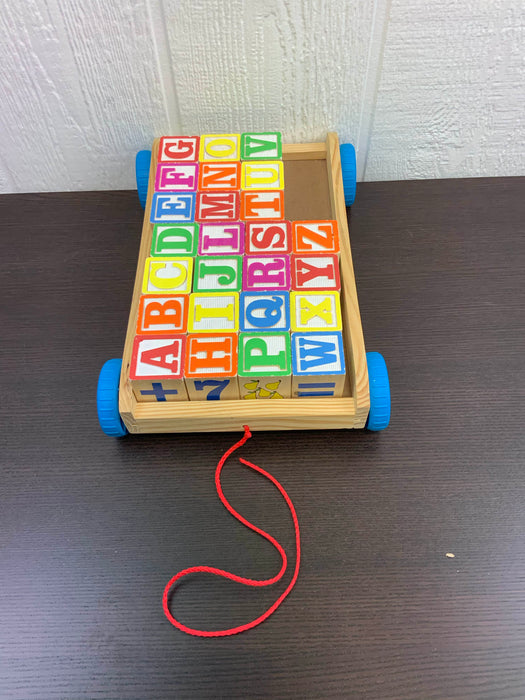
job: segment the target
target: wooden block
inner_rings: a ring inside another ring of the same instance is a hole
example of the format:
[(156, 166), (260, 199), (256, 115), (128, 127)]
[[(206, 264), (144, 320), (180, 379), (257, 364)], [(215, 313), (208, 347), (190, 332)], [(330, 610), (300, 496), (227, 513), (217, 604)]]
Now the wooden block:
[(198, 182), (198, 163), (185, 162), (177, 163), (159, 163), (157, 166), (155, 182), (155, 191), (167, 192), (196, 191)]
[(164, 193), (154, 192), (152, 200), (150, 221), (153, 223), (182, 223), (193, 222), (195, 219), (195, 208), (196, 196), (194, 192), (178, 193)]
[(324, 291), (310, 292), (298, 292), (292, 291), (290, 296), (291, 318), (291, 325), (292, 331), (333, 331), (342, 329), (342, 322), (339, 292)]
[(200, 161), (240, 161), (240, 134), (206, 134), (201, 136), (199, 158)]
[(292, 223), (292, 242), (293, 252), (297, 254), (308, 253), (339, 253), (339, 243), (337, 221), (327, 220), (325, 221), (296, 221)]
[(199, 292), (216, 291), (220, 292), (233, 291), (240, 292), (242, 288), (242, 256), (231, 256), (221, 255), (219, 256), (200, 256), (196, 258), (194, 274), (193, 292)]
[(244, 332), (281, 332), (290, 330), (290, 307), (289, 292), (240, 292), (240, 310), (239, 314), (240, 324), (240, 330)]
[(284, 173), (282, 161), (253, 161), (251, 162), (243, 162), (241, 170), (241, 188), (244, 190), (277, 190), (284, 189)]
[(196, 211), (195, 220), (201, 222), (219, 222), (234, 221), (239, 219), (239, 191), (228, 192), (208, 191), (198, 191), (196, 201)]
[(244, 251), (244, 223), (240, 222), (221, 222), (223, 223), (209, 224), (205, 223), (201, 224), (198, 251), (200, 255), (237, 254), (242, 254)]
[(253, 133), (243, 133), (241, 136), (241, 160), (270, 160), (282, 158), (282, 140), (281, 133), (277, 132), (263, 132)]
[(187, 338), (185, 372), (185, 382), (190, 400), (194, 401), (229, 400), (239, 399), (239, 393), (237, 377), (237, 334), (223, 334), (190, 334)]
[(289, 290), (291, 285), (290, 268), (290, 257), (285, 255), (283, 256), (276, 256), (268, 255), (266, 256), (245, 256), (243, 267), (243, 287), (244, 291), (266, 291), (271, 290), (282, 291)]
[(188, 397), (183, 377), (186, 335), (142, 336), (137, 335), (134, 340), (129, 375), (132, 389), (137, 401), (144, 402), (186, 401)]
[(189, 295), (140, 295), (137, 324), (136, 335), (160, 335), (186, 333), (187, 329), (187, 320), (189, 301)]
[(274, 191), (240, 191), (241, 199), (240, 218), (245, 221), (262, 220), (284, 220), (284, 194), (282, 190), (276, 190)]
[(188, 333), (211, 333), (237, 332), (239, 320), (239, 294), (235, 292), (229, 293), (191, 293), (190, 298), (190, 304), (188, 318)]
[(150, 257), (146, 259), (143, 281), (142, 293), (159, 294), (190, 293), (192, 284), (193, 258), (187, 257)]
[(199, 173), (198, 190), (230, 191), (241, 190), (241, 163), (238, 161), (231, 162), (206, 162), (200, 163)]
[(322, 254), (315, 255), (291, 255), (291, 268), (292, 290), (329, 290), (340, 291), (340, 286), (339, 261), (337, 255), (333, 254), (322, 255)]
[(166, 136), (161, 138), (159, 143), (158, 162), (197, 161), (198, 159), (200, 136)]
[(199, 226), (196, 222), (186, 224), (154, 224), (152, 235), (151, 256), (155, 257), (192, 256), (196, 256), (199, 236)]
[(255, 255), (260, 254), (289, 254), (291, 251), (291, 223), (288, 221), (254, 221), (246, 223), (246, 238), (245, 249), (247, 254)]
[(289, 398), (291, 394), (291, 350), (289, 333), (239, 333), (239, 367), (238, 371), (240, 395), (242, 399), (270, 399)]
[(292, 333), (292, 397), (299, 398), (342, 397), (346, 375), (342, 332), (337, 332), (303, 333)]

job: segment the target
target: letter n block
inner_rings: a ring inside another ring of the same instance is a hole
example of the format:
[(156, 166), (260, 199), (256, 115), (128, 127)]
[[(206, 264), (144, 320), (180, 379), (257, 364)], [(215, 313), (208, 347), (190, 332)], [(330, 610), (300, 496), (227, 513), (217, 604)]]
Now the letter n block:
[(242, 256), (201, 256), (197, 257), (195, 266), (193, 291), (197, 292), (216, 291), (220, 292), (233, 291), (240, 292), (242, 287)]
[(281, 291), (289, 290), (291, 285), (290, 270), (290, 260), (289, 256), (245, 256), (243, 264), (243, 287), (244, 291), (266, 291), (270, 290)]
[(151, 256), (159, 257), (186, 256), (193, 256), (197, 254), (198, 236), (199, 225), (195, 223), (189, 223), (187, 224), (157, 224), (153, 226)]
[(200, 164), (199, 173), (198, 190), (229, 191), (241, 190), (241, 163), (237, 161), (235, 162), (204, 162)]
[(165, 136), (160, 139), (158, 157), (158, 162), (185, 161), (198, 161), (200, 136)]
[(241, 398), (246, 400), (261, 399), (272, 399), (289, 398), (291, 394), (291, 356), (290, 335), (286, 333), (239, 333), (239, 389)]
[(237, 376), (237, 334), (228, 334), (190, 334), (187, 338), (185, 373), (185, 382), (190, 400), (203, 401), (238, 399), (239, 395)]
[(243, 162), (241, 172), (241, 188), (244, 190), (275, 190), (284, 189), (284, 174), (282, 161), (253, 161), (251, 162)]
[(241, 292), (240, 297), (240, 330), (246, 332), (281, 332), (290, 330), (289, 292)]
[(343, 342), (341, 331), (335, 332), (305, 333), (292, 333), (292, 363), (293, 367), (292, 386), (292, 398), (342, 397), (346, 376)]
[(159, 294), (190, 293), (192, 284), (193, 258), (187, 257), (150, 257), (146, 259), (142, 291), (144, 293)]
[(325, 221), (296, 221), (292, 223), (292, 232), (293, 252), (297, 254), (310, 253), (340, 253), (337, 221), (327, 220)]
[(137, 401), (142, 402), (184, 401), (188, 398), (183, 377), (186, 335), (166, 335), (157, 337), (147, 336), (136, 336), (134, 340), (129, 376), (133, 392)]
[(234, 221), (239, 218), (239, 192), (235, 191), (229, 192), (207, 191), (197, 191), (195, 220), (201, 222), (219, 222)]
[(240, 218), (244, 221), (271, 220), (284, 220), (284, 195), (283, 190), (267, 191), (243, 191), (241, 193), (241, 209)]
[(177, 163), (158, 163), (157, 167), (155, 183), (155, 191), (168, 192), (193, 191), (197, 190), (198, 178), (198, 164), (189, 162)]
[(291, 225), (289, 221), (258, 221), (246, 223), (246, 243), (245, 247), (246, 253), (250, 255), (287, 254), (291, 253)]
[(239, 293), (233, 292), (231, 293), (194, 293), (190, 295), (190, 305), (188, 317), (188, 333), (212, 333), (237, 332), (239, 319)]
[(240, 134), (206, 134), (201, 136), (199, 159), (201, 161), (240, 161)]
[(186, 223), (195, 221), (195, 208), (196, 194), (193, 192), (183, 192), (171, 193), (155, 192), (152, 201), (150, 219), (151, 223)]
[(292, 331), (327, 331), (342, 330), (342, 321), (339, 292), (323, 291), (315, 292), (291, 292), (291, 325)]
[(243, 133), (241, 136), (241, 156), (242, 160), (270, 160), (282, 158), (282, 142), (281, 133), (277, 132), (261, 132), (257, 133)]
[(189, 295), (151, 295), (140, 295), (137, 324), (136, 335), (161, 335), (187, 333), (187, 320), (189, 301)]
[(340, 291), (340, 286), (339, 260), (335, 254), (323, 255), (319, 254), (317, 255), (291, 255), (291, 264), (292, 289), (297, 291), (318, 290), (327, 290)]

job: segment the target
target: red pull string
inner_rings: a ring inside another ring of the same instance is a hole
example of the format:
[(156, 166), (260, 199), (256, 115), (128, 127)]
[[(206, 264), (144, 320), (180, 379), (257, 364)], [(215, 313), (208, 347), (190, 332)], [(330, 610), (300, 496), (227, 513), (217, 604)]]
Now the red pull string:
[(268, 586), (281, 580), (287, 568), (287, 557), (284, 549), (276, 539), (247, 520), (233, 508), (223, 493), (220, 477), (224, 465), (229, 456), (248, 441), (252, 434), (247, 426), (243, 426), (245, 431), (244, 435), (239, 441), (226, 451), (218, 463), (215, 474), (215, 484), (220, 500), (229, 512), (244, 525), (269, 541), (278, 551), (282, 560), (282, 565), (278, 574), (270, 579), (260, 580), (245, 578), (217, 568), (205, 566), (190, 567), (179, 572), (171, 578), (164, 590), (162, 602), (165, 615), (171, 623), (180, 630), (191, 635), (203, 637), (218, 637), (235, 635), (255, 627), (260, 624), (273, 614), (292, 590), (297, 580), (300, 566), (300, 534), (299, 525), (295, 509), (291, 500), (284, 488), (273, 476), (258, 466), (241, 458), (241, 463), (263, 475), (275, 485), (285, 500), (291, 513), (294, 525), (296, 546), (296, 562), (293, 576), (288, 586), (271, 607), (266, 610), (261, 616), (246, 624), (224, 630), (210, 631), (196, 629), (186, 626), (174, 618), (169, 609), (168, 598), (173, 585), (185, 576), (196, 573), (207, 573), (226, 578), (248, 586), (259, 587)]

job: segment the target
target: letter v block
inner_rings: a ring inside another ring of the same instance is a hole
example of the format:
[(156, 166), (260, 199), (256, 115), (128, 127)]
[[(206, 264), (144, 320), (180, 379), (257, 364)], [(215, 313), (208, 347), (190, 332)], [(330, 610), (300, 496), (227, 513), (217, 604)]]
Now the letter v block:
[(239, 399), (239, 394), (237, 376), (237, 334), (190, 334), (187, 338), (187, 345), (185, 371), (185, 382), (190, 400), (203, 401), (226, 400)]
[(153, 337), (137, 335), (134, 340), (129, 376), (132, 389), (137, 402), (146, 402), (184, 401), (188, 399), (186, 388), (183, 377), (186, 335), (169, 335)]
[(342, 397), (346, 378), (342, 332), (305, 333), (292, 333), (292, 398), (300, 398)]
[(290, 335), (286, 333), (239, 333), (239, 387), (241, 398), (245, 400), (291, 398), (291, 358)]
[(277, 132), (260, 132), (258, 133), (243, 133), (241, 136), (241, 158), (243, 161), (248, 160), (273, 160), (282, 158), (282, 142), (281, 133)]

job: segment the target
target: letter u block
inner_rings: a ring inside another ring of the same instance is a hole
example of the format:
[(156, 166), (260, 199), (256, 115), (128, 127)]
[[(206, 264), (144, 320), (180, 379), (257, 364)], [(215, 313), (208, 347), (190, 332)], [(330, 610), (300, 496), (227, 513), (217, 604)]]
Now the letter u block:
[(188, 399), (186, 388), (183, 377), (185, 353), (186, 336), (174, 334), (154, 337), (137, 335), (134, 340), (129, 376), (132, 389), (137, 402), (145, 402), (184, 401)]
[(142, 290), (143, 293), (158, 294), (165, 294), (182, 293), (187, 294), (191, 291), (192, 283), (193, 258), (185, 257), (150, 257), (146, 259)]
[(240, 297), (240, 330), (246, 332), (281, 332), (290, 330), (289, 292), (241, 292)]
[(317, 292), (291, 292), (291, 325), (292, 331), (327, 331), (342, 330), (342, 322), (339, 292), (319, 291)]
[(340, 291), (340, 284), (339, 261), (335, 254), (329, 254), (325, 255), (319, 254), (317, 255), (291, 255), (291, 264), (292, 289), (297, 291), (320, 290), (327, 290)]
[(335, 332), (305, 333), (292, 333), (292, 398), (342, 397), (346, 378), (346, 374), (342, 334), (339, 330)]
[(282, 158), (282, 140), (281, 133), (277, 132), (261, 132), (257, 133), (243, 133), (241, 136), (241, 156), (242, 160), (273, 160)]
[(196, 161), (198, 160), (200, 136), (165, 136), (160, 139), (158, 157), (158, 162)]
[(201, 136), (199, 158), (200, 161), (240, 161), (240, 134), (206, 134)]
[(190, 304), (188, 318), (188, 332), (193, 333), (212, 333), (237, 332), (239, 320), (239, 293), (232, 292), (230, 293), (194, 293), (190, 295)]
[(157, 257), (192, 256), (196, 255), (199, 235), (199, 225), (195, 223), (187, 224), (157, 224), (153, 226), (151, 256)]
[(196, 191), (198, 182), (198, 163), (183, 162), (181, 163), (172, 162), (174, 163), (158, 163), (156, 172), (155, 185), (155, 191), (168, 192)]
[(237, 376), (237, 334), (189, 334), (187, 338), (187, 345), (185, 371), (185, 382), (190, 400), (203, 401), (226, 400), (239, 399), (239, 394)]
[(239, 388), (241, 398), (246, 400), (259, 399), (272, 399), (289, 398), (291, 394), (291, 358), (290, 335), (286, 333), (239, 333)]
[(290, 261), (289, 256), (245, 256), (243, 266), (243, 287), (244, 291), (268, 291), (270, 290), (281, 291), (289, 290), (291, 285), (290, 270)]
[(241, 195), (240, 218), (244, 221), (271, 220), (284, 220), (284, 195), (283, 190), (265, 191), (246, 191), (242, 190)]
[(160, 335), (186, 333), (187, 329), (187, 320), (189, 301), (189, 295), (152, 295), (148, 294), (140, 296), (136, 331), (137, 335)]
[(242, 163), (241, 178), (241, 188), (244, 190), (275, 190), (284, 189), (284, 174), (282, 161), (253, 161)]
[(296, 221), (292, 223), (292, 234), (293, 252), (297, 254), (320, 253), (339, 253), (339, 241), (337, 223), (335, 220), (326, 220), (324, 221)]

